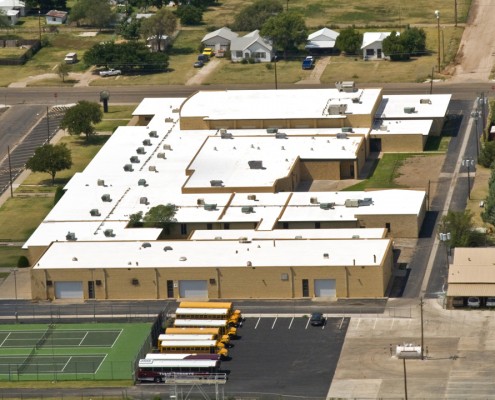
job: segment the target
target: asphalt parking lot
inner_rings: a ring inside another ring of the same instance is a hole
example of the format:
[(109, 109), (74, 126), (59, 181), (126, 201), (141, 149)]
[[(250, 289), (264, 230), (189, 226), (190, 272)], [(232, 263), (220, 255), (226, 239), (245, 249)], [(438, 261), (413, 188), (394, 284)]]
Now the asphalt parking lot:
[(229, 376), (225, 389), (225, 394), (258, 393), (282, 394), (296, 396), (326, 398), (340, 355), (349, 323), (349, 318), (329, 318), (323, 327), (310, 326), (308, 318), (300, 317), (269, 317), (245, 319), (242, 327), (238, 329), (240, 338), (234, 341), (231, 350), (231, 360), (222, 363), (222, 369), (229, 371)]

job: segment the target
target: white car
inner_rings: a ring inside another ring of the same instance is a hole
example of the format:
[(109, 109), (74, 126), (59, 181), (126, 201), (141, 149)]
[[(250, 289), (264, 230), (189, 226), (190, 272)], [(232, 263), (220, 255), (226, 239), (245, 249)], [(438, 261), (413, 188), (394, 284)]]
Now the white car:
[(479, 297), (469, 297), (467, 303), (468, 307), (473, 308), (480, 308), (481, 303)]
[(114, 76), (121, 75), (121, 70), (113, 69), (108, 69), (110, 70), (101, 71), (99, 72), (100, 76), (106, 77), (107, 76)]

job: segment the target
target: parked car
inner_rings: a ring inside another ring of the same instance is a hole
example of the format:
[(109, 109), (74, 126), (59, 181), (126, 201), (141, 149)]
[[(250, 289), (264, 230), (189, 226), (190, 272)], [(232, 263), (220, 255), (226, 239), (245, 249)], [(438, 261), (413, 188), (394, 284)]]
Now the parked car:
[(325, 324), (325, 318), (322, 313), (316, 312), (314, 313), (312, 313), (310, 317), (310, 324), (313, 326), (321, 326)]
[(109, 70), (100, 71), (99, 74), (100, 76), (105, 77), (110, 76), (114, 76), (121, 75), (121, 70), (113, 69), (107, 69)]
[(214, 56), (214, 53), (212, 48), (207, 47), (203, 50), (202, 54), (207, 56), (210, 57)]
[(486, 307), (495, 307), (495, 297), (488, 297), (486, 300), (486, 304), (485, 302)]
[(479, 308), (481, 304), (480, 299), (479, 297), (469, 297), (467, 303), (468, 307), (473, 308)]
[(73, 64), (78, 62), (77, 53), (73, 52), (69, 53), (67, 53), (64, 59), (65, 63), (68, 64)]
[(202, 61), (196, 61), (194, 64), (194, 68), (202, 68), (204, 66), (204, 62)]
[(200, 54), (199, 56), (198, 54), (197, 61), (203, 61), (201, 62), (205, 63), (209, 61), (209, 57), (208, 56), (204, 54)]
[(452, 303), (453, 307), (464, 307), (465, 305), (464, 297), (454, 297)]
[(305, 70), (314, 68), (314, 59), (312, 56), (308, 56), (303, 60), (302, 65), (302, 69)]

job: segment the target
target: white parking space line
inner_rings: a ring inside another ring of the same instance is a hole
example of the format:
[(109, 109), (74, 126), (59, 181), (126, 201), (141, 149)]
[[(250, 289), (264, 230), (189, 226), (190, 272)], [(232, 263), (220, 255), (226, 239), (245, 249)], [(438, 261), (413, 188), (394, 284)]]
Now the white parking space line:
[(395, 321), (395, 317), (392, 321), (391, 329), (393, 329)]
[(275, 320), (274, 321), (271, 329), (273, 330), (278, 318), (279, 317), (275, 317)]
[(254, 328), (255, 329), (257, 329), (257, 327), (261, 319), (261, 317), (259, 317), (257, 322)]
[(359, 328), (360, 322), (361, 322), (361, 318), (359, 318), (356, 326), (356, 329)]
[(343, 329), (342, 328), (343, 322), (344, 324), (345, 317), (342, 317), (342, 319), (339, 326), (339, 330)]
[(307, 329), (309, 325), (310, 319), (309, 317), (307, 320), (307, 321), (305, 329)]
[(292, 324), (294, 320), (294, 317), (292, 317), (292, 318), (289, 325), (288, 329), (291, 329)]

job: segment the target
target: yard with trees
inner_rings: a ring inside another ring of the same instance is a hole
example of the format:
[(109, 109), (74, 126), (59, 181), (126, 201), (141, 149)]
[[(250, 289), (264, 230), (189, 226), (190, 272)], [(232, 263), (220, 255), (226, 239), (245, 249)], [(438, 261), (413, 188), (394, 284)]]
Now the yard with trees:
[(78, 136), (82, 134), (86, 135), (86, 141), (89, 141), (90, 137), (95, 134), (95, 129), (94, 125), (100, 122), (103, 117), (103, 113), (98, 103), (81, 100), (74, 106), (67, 110), (60, 124), (60, 128), (68, 130), (69, 134)]
[(54, 184), (56, 173), (63, 170), (72, 168), (72, 160), (71, 153), (66, 144), (62, 143), (57, 145), (47, 144), (37, 148), (33, 156), (28, 161), (26, 164), (26, 168), (34, 172), (38, 172), (49, 173), (51, 177), (52, 185)]

